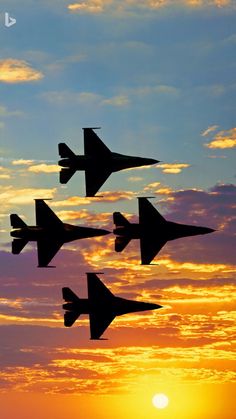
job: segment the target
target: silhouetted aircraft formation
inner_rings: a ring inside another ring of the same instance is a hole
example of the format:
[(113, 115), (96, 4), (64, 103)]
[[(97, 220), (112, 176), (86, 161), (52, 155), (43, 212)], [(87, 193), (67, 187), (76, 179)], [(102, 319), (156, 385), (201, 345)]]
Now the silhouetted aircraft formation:
[(139, 223), (130, 223), (120, 212), (113, 212), (113, 219), (116, 227), (112, 232), (117, 235), (115, 242), (115, 248), (116, 252), (121, 252), (128, 244), (132, 239), (140, 239), (141, 264), (150, 264), (153, 259), (167, 242), (180, 238), (197, 235), (207, 234), (216, 231), (212, 229), (204, 227), (181, 224), (169, 221), (166, 220), (152, 205), (146, 198), (142, 198), (138, 198), (139, 206)]
[(29, 241), (37, 241), (38, 259), (38, 267), (47, 267), (50, 262), (64, 243), (70, 242), (79, 239), (105, 235), (110, 233), (109, 231), (102, 229), (84, 227), (67, 224), (62, 222), (48, 206), (43, 199), (35, 199), (36, 226), (27, 226), (25, 222), (16, 214), (10, 214), (11, 225), (13, 228), (10, 235), (15, 238), (12, 243), (12, 254), (19, 254), (28, 242)]
[[(140, 239), (141, 264), (150, 264), (153, 259), (168, 241), (184, 237), (210, 233), (216, 231), (210, 228), (180, 224), (166, 220), (151, 204), (145, 197), (138, 198), (139, 206), (139, 223), (130, 223), (120, 212), (114, 212), (113, 217), (115, 228), (112, 232), (116, 235), (115, 242), (115, 252), (121, 252), (132, 239)], [(124, 155), (110, 151), (93, 130), (94, 128), (84, 128), (84, 156), (75, 155), (65, 143), (60, 143), (58, 146), (61, 159), (58, 164), (62, 167), (60, 174), (60, 183), (66, 184), (76, 171), (81, 170), (85, 171), (86, 197), (93, 197), (111, 174), (114, 172), (129, 168), (155, 164), (159, 160)], [(64, 243), (79, 239), (107, 235), (109, 231), (102, 229), (77, 226), (63, 223), (42, 199), (35, 199), (36, 226), (29, 226), (16, 214), (10, 214), (12, 230), (10, 234), (14, 238), (12, 244), (12, 254), (19, 254), (29, 241), (36, 241), (38, 253), (38, 267), (49, 267), (48, 265)], [(103, 284), (95, 273), (87, 273), (88, 299), (81, 299), (75, 295), (71, 289), (66, 287), (62, 288), (63, 298), (66, 302), (63, 306), (65, 310), (64, 323), (66, 327), (71, 327), (81, 314), (89, 314), (91, 339), (99, 339), (116, 316), (139, 311), (158, 309), (160, 305), (129, 300), (114, 296), (108, 288)]]
[(75, 295), (71, 289), (66, 287), (62, 289), (63, 299), (67, 302), (63, 305), (63, 309), (66, 310), (64, 316), (64, 325), (68, 327), (72, 326), (77, 319), (82, 314), (89, 314), (90, 330), (90, 339), (99, 340), (101, 336), (113, 320), (118, 316), (129, 313), (158, 309), (162, 307), (162, 306), (156, 304), (140, 302), (126, 299), (114, 296), (111, 292), (101, 281), (96, 273), (87, 273), (87, 279), (88, 299), (82, 299)]
[(124, 169), (138, 167), (148, 165), (152, 165), (160, 161), (154, 159), (130, 156), (112, 152), (109, 149), (101, 140), (93, 130), (98, 128), (84, 128), (84, 155), (75, 155), (71, 149), (64, 143), (60, 143), (58, 147), (61, 159), (58, 164), (63, 167), (60, 173), (60, 183), (65, 184), (69, 181), (76, 171), (85, 171), (86, 197), (93, 197), (113, 172), (120, 171)]

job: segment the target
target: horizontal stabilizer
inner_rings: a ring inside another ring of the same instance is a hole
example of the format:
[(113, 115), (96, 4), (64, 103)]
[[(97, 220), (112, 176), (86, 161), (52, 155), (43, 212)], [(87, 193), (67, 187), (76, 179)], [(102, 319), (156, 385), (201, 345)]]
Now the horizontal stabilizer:
[(22, 228), (27, 227), (26, 223), (16, 214), (11, 214), (10, 217), (11, 226), (14, 228)]
[(59, 143), (58, 146), (59, 154), (61, 158), (75, 158), (76, 156), (72, 150), (64, 143)]
[(21, 252), (28, 242), (28, 240), (22, 239), (13, 239), (12, 244), (12, 254), (19, 254)]
[(63, 299), (67, 302), (78, 302), (79, 298), (70, 288), (66, 287), (64, 287), (63, 289), (62, 287), (62, 291)]
[(127, 246), (131, 239), (131, 237), (129, 236), (118, 236), (117, 238), (116, 236), (115, 243), (115, 251), (118, 252), (122, 252), (125, 247)]
[(113, 215), (113, 221), (117, 228), (117, 226), (126, 226), (130, 225), (130, 222), (119, 212), (114, 212)]
[(75, 170), (68, 168), (69, 169), (65, 168), (65, 169), (63, 168), (60, 172), (59, 176), (60, 178), (60, 183), (62, 184), (66, 184), (71, 178), (74, 174), (76, 170)]
[(70, 311), (66, 311), (64, 315), (64, 325), (67, 327), (71, 327), (77, 319), (78, 318), (80, 314), (78, 312)]

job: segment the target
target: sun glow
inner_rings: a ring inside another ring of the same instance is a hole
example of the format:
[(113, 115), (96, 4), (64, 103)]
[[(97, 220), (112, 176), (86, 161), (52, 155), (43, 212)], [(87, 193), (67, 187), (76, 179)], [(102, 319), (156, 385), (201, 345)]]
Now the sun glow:
[(168, 398), (165, 394), (161, 393), (157, 393), (159, 394), (155, 394), (152, 399), (153, 406), (159, 409), (163, 409), (167, 407), (169, 403), (169, 399)]

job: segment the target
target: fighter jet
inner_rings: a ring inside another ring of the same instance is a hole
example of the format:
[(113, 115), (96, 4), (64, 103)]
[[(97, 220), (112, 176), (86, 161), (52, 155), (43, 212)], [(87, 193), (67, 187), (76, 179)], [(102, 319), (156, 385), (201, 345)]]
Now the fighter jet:
[(162, 306), (155, 304), (134, 301), (114, 296), (111, 292), (101, 281), (96, 273), (87, 273), (87, 277), (88, 299), (81, 299), (73, 293), (71, 289), (66, 287), (62, 289), (63, 299), (67, 302), (62, 306), (65, 311), (64, 318), (64, 325), (68, 327), (72, 326), (77, 319), (82, 314), (89, 314), (90, 326), (90, 339), (99, 340), (101, 336), (116, 316), (123, 315), (123, 314), (149, 310), (160, 309)]
[(64, 243), (79, 239), (87, 238), (97, 236), (102, 236), (110, 233), (109, 231), (101, 229), (76, 226), (68, 224), (62, 222), (48, 206), (43, 199), (35, 199), (36, 222), (36, 226), (29, 226), (16, 214), (10, 214), (10, 221), (13, 228), (10, 234), (14, 238), (12, 244), (12, 254), (19, 254), (28, 242), (29, 241), (37, 241), (38, 259), (38, 267), (47, 267), (50, 262)]
[(129, 168), (155, 164), (160, 161), (154, 159), (130, 156), (124, 155), (110, 151), (109, 149), (101, 140), (93, 130), (98, 128), (83, 128), (84, 132), (84, 155), (75, 155), (71, 149), (64, 143), (60, 143), (58, 146), (61, 159), (58, 164), (63, 167), (60, 173), (60, 184), (66, 184), (76, 171), (80, 170), (85, 171), (86, 195), (88, 197), (93, 197), (111, 174), (114, 172)]
[(152, 205), (146, 198), (138, 198), (139, 204), (139, 224), (131, 224), (121, 213), (117, 212), (113, 213), (113, 219), (116, 227), (112, 232), (117, 235), (115, 242), (115, 248), (116, 252), (121, 252), (128, 244), (133, 239), (140, 239), (141, 260), (141, 264), (150, 264), (153, 259), (168, 241), (184, 237), (210, 233), (216, 231), (210, 228), (181, 224), (169, 221), (166, 220)]

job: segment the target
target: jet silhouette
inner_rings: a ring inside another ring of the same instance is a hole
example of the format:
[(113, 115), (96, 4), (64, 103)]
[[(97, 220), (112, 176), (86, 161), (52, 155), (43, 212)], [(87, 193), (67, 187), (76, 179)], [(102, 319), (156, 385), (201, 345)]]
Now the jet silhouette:
[(161, 308), (162, 306), (155, 304), (134, 301), (114, 296), (111, 292), (101, 281), (95, 273), (87, 273), (88, 299), (81, 299), (73, 293), (71, 289), (66, 287), (62, 289), (63, 299), (67, 302), (62, 306), (65, 311), (64, 318), (64, 325), (68, 327), (72, 326), (77, 319), (82, 314), (89, 314), (90, 326), (90, 339), (99, 340), (101, 336), (116, 316), (123, 315), (123, 314), (156, 309)]
[(138, 198), (139, 204), (139, 223), (137, 224), (129, 222), (121, 213), (117, 212), (113, 213), (113, 219), (116, 227), (112, 232), (117, 235), (115, 242), (115, 248), (116, 252), (121, 252), (128, 244), (133, 239), (140, 239), (141, 264), (150, 264), (153, 259), (159, 252), (164, 245), (169, 241), (184, 237), (210, 233), (216, 231), (212, 229), (204, 227), (187, 225), (168, 221), (158, 212), (146, 198)]
[(66, 184), (76, 171), (80, 170), (85, 171), (86, 195), (88, 197), (93, 197), (111, 174), (118, 171), (129, 168), (155, 164), (160, 161), (154, 159), (130, 156), (124, 155), (110, 151), (109, 149), (101, 140), (93, 130), (99, 128), (83, 128), (84, 132), (84, 155), (75, 155), (71, 149), (64, 143), (60, 143), (58, 146), (61, 159), (58, 164), (63, 167), (60, 173), (60, 183)]
[(64, 243), (79, 239), (105, 235), (110, 233), (109, 231), (101, 229), (76, 226), (68, 224), (62, 222), (48, 206), (43, 199), (35, 199), (36, 222), (36, 226), (29, 226), (16, 214), (10, 214), (10, 221), (13, 228), (10, 234), (14, 238), (12, 244), (12, 254), (19, 254), (28, 242), (29, 241), (37, 241), (38, 261), (38, 267), (47, 267), (49, 263), (59, 250)]

